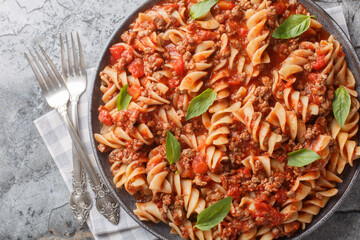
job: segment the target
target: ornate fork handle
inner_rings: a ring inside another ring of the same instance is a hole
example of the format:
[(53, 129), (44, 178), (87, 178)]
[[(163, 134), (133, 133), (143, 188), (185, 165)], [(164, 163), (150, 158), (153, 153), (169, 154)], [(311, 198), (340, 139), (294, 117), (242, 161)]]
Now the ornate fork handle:
[[(77, 221), (82, 225), (87, 220), (92, 204), (90, 196), (86, 188), (85, 174), (83, 168), (76, 150), (74, 145), (72, 149), (73, 157), (73, 167), (72, 180), (73, 190), (70, 197), (70, 206), (74, 214)], [(71, 118), (74, 129), (78, 132), (78, 113), (77, 109), (79, 98), (80, 96), (70, 95), (71, 107)]]
[(92, 205), (91, 203), (91, 199), (86, 189), (85, 173), (82, 171), (76, 174), (81, 178), (76, 180), (74, 175), (74, 170), (72, 176), (73, 182), (72, 181), (73, 189), (73, 190), (70, 197), (70, 206), (74, 214), (76, 219), (79, 223), (79, 224), (83, 225), (87, 219)]
[(100, 179), (100, 185), (94, 185), (90, 179), (90, 185), (93, 190), (95, 194), (96, 202), (96, 206), (99, 212), (105, 216), (109, 221), (115, 224), (117, 224), (119, 217), (119, 203), (115, 200), (110, 192), (102, 180), (100, 176), (97, 177)]
[(73, 146), (76, 150), (80, 160), (85, 169), (88, 174), (93, 189), (96, 195), (96, 205), (99, 212), (103, 214), (108, 220), (114, 224), (118, 224), (119, 218), (119, 205), (115, 198), (107, 188), (105, 184), (102, 181), (100, 177), (97, 173), (89, 158), (85, 149), (75, 130), (72, 125), (67, 113), (67, 108), (66, 104), (56, 108), (63, 118), (73, 143)]

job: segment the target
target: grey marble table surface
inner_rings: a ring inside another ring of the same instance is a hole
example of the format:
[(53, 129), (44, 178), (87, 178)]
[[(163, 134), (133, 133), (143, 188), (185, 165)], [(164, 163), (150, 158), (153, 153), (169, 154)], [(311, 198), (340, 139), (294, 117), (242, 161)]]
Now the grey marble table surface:
[[(74, 31), (79, 31), (82, 36), (85, 54), (87, 58), (87, 67), (93, 67), (106, 41), (120, 21), (133, 9), (140, 4), (142, 0), (0, 0), (0, 98), (2, 102), (0, 109), (0, 124), (1, 128), (0, 147), (0, 239), (94, 239), (87, 226), (79, 226), (74, 219), (68, 203), (69, 193), (53, 161), (35, 127), (33, 121), (50, 110), (43, 97), (31, 71), (23, 55), (24, 52), (40, 43), (59, 66), (60, 61), (59, 54), (58, 34)], [(350, 195), (340, 209), (333, 215), (329, 221), (306, 240), (322, 239), (343, 240), (347, 239), (351, 240), (360, 239), (360, 180), (358, 180)], [(360, 54), (360, 0), (316, 0), (323, 7), (329, 7), (341, 5), (344, 11), (354, 47)]]

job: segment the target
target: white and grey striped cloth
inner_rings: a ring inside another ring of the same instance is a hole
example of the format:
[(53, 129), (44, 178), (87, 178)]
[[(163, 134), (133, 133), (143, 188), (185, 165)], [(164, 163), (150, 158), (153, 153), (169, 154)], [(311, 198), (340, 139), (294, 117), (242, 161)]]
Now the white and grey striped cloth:
[[(49, 151), (57, 166), (70, 192), (72, 189), (72, 181), (71, 179), (73, 166), (72, 165), (72, 161), (71, 140), (63, 123), (59, 114), (54, 110), (34, 121), (34, 122)], [(115, 226), (109, 222), (99, 213), (97, 211), (94, 205), (90, 211), (90, 215), (87, 223), (96, 240), (120, 240), (124, 239), (128, 240), (139, 239), (156, 239), (155, 237), (142, 228), (123, 210), (120, 211), (120, 219), (119, 224)], [(88, 110), (89, 88), (87, 90), (80, 99), (79, 110), (79, 118), (80, 136), (85, 146), (89, 156), (95, 166), (96, 166), (95, 160), (90, 145), (90, 141), (88, 127)], [(337, 22), (348, 36), (349, 35), (344, 15), (340, 6), (332, 8), (326, 10)], [(94, 69), (88, 69), (88, 76), (92, 75)], [(88, 190), (94, 199), (93, 192), (89, 189)]]

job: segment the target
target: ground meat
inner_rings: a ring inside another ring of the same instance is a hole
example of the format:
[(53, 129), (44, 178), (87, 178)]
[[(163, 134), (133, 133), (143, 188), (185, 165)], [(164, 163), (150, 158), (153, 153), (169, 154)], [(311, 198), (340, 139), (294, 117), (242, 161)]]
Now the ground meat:
[(276, 27), (277, 19), (277, 15), (276, 11), (274, 7), (271, 7), (267, 12), (267, 16), (268, 20), (267, 21), (267, 25), (269, 28), (270, 29), (275, 29)]
[(162, 192), (157, 192), (153, 197), (153, 201), (155, 202), (159, 209), (161, 214), (162, 214), (163, 218), (167, 218), (167, 214), (169, 210), (169, 205), (172, 203), (171, 198), (171, 194), (161, 193)]
[(251, 8), (251, 4), (250, 1), (241, 1), (237, 3), (237, 4), (242, 11), (243, 9), (243, 13), (244, 12), (249, 9)]
[(124, 110), (126, 111), (122, 111), (116, 112), (113, 116), (113, 121), (116, 125), (124, 130), (127, 134), (132, 135), (134, 134), (135, 128), (134, 126), (137, 120), (137, 117), (140, 112), (136, 110), (134, 111), (130, 111)]
[(220, 23), (224, 23), (227, 18), (228, 17), (224, 14), (218, 14), (215, 16), (215, 20)]
[(229, 144), (229, 157), (232, 163), (236, 163), (239, 165), (241, 165), (242, 160), (248, 156), (251, 155), (257, 156), (260, 152), (259, 151), (259, 147), (258, 143), (254, 142), (254, 141), (251, 135), (247, 130), (244, 125), (239, 124), (235, 123), (235, 124), (230, 125)]
[[(130, 162), (138, 160), (141, 154), (134, 149), (128, 148), (123, 148), (125, 149), (120, 149), (119, 151), (111, 153), (109, 157), (109, 161), (110, 163), (115, 162), (122, 162), (126, 164), (129, 164)], [(138, 148), (137, 150), (139, 150)]]
[(154, 23), (155, 23), (157, 29), (160, 30), (164, 30), (167, 24), (165, 20), (161, 17), (160, 16), (156, 16), (154, 19)]
[(254, 221), (251, 219), (245, 221), (241, 221), (235, 218), (230, 221), (231, 222), (226, 223), (222, 229), (221, 234), (221, 239), (236, 239), (237, 233), (240, 232), (247, 232), (254, 228), (256, 226)]
[(358, 111), (359, 107), (359, 103), (357, 99), (355, 98), (351, 98), (351, 105), (349, 115), (350, 115)]
[(243, 207), (240, 207), (240, 204), (236, 202), (235, 202), (231, 205), (230, 210), (230, 214), (234, 217), (240, 220), (247, 220), (251, 218), (249, 212), (244, 210)]
[(298, 4), (297, 0), (289, 0), (289, 6), (292, 7)]
[(256, 88), (254, 93), (250, 99), (254, 107), (254, 111), (257, 112), (259, 112), (266, 116), (271, 110), (270, 106), (269, 101), (272, 95), (271, 88), (271, 87), (264, 86), (260, 86)]
[(231, 15), (234, 19), (234, 17), (241, 18), (244, 14), (244, 12), (240, 5), (236, 5), (231, 11)]
[(179, 163), (183, 169), (182, 173), (181, 171), (180, 173), (182, 178), (191, 178), (191, 179), (195, 177), (194, 173), (192, 169), (192, 165), (191, 164), (193, 159), (196, 155), (196, 150), (192, 149), (183, 149), (179, 161)]
[(99, 143), (98, 147), (97, 147), (100, 152), (106, 152), (108, 150), (107, 146), (101, 143)]
[(184, 201), (183, 196), (177, 195), (176, 194), (174, 204), (174, 208), (182, 208), (184, 205)]
[(210, 205), (224, 198), (224, 194), (217, 188), (216, 188), (212, 190), (208, 191), (206, 197), (206, 202)]
[(296, 14), (301, 14), (305, 15), (309, 12), (308, 11), (302, 4), (298, 4), (300, 5), (297, 5), (296, 12)]
[(196, 175), (193, 181), (196, 184), (194, 185), (201, 186), (206, 186), (211, 179), (208, 175)]
[(325, 118), (323, 117), (318, 117), (314, 125), (308, 125), (304, 136), (306, 141), (311, 141), (318, 138), (319, 135), (326, 134), (330, 135), (328, 127), (327, 128), (328, 124)]
[(262, 76), (260, 79), (260, 80), (264, 86), (269, 87), (271, 88), (273, 84), (273, 82), (272, 78), (271, 78), (267, 76)]
[(144, 67), (145, 75), (147, 76), (151, 76), (153, 72), (155, 72), (157, 69), (158, 71), (161, 65), (162, 65), (164, 61), (160, 55), (159, 53), (155, 53), (151, 55), (145, 55), (144, 60)]
[(121, 35), (121, 39), (126, 43), (130, 45), (135, 38), (136, 36), (136, 32), (132, 31), (126, 31)]
[(186, 51), (183, 56), (183, 58), (185, 69), (190, 70), (195, 68), (195, 63), (193, 59), (192, 54), (188, 51)]
[(161, 144), (165, 143), (167, 130), (169, 130), (171, 127), (169, 123), (166, 123), (162, 121), (156, 121), (152, 129), (151, 130), (154, 136), (155, 143), (157, 144)]

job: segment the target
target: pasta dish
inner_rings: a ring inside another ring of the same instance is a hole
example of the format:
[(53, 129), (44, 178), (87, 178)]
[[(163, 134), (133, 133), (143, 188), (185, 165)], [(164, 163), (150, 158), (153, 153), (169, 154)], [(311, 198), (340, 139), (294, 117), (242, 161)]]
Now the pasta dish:
[(354, 160), (360, 157), (360, 150), (356, 138), (359, 120), (357, 95), (354, 76), (347, 67), (344, 51), (338, 41), (322, 28), (321, 23), (302, 5), (294, 0), (164, 0), (139, 15), (111, 49), (109, 63), (100, 74), (103, 105), (99, 106), (99, 120), (102, 124), (101, 131), (94, 136), (98, 144), (98, 150), (107, 154), (116, 188), (125, 188), (137, 201), (134, 212), (140, 220), (167, 223), (173, 232), (183, 238), (205, 240), (215, 239), (268, 240), (291, 235), (299, 230), (304, 229), (337, 192), (336, 184), (342, 182), (340, 175), (348, 163), (352, 166)]

